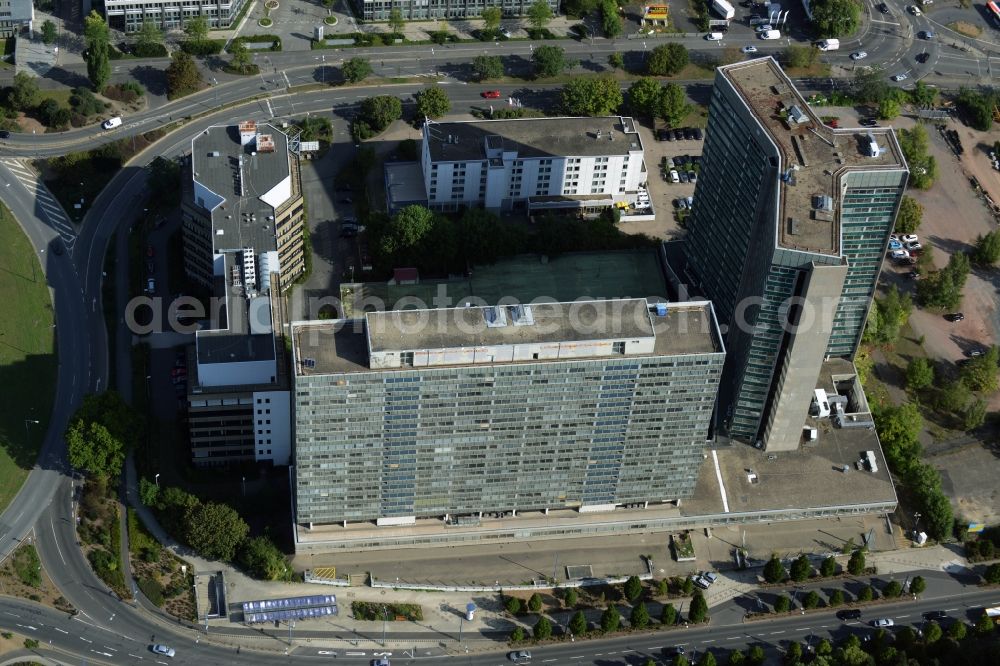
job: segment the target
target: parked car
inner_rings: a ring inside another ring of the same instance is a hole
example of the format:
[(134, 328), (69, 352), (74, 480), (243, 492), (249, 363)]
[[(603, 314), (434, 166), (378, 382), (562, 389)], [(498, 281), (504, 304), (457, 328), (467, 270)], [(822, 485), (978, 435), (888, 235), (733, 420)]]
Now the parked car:
[(859, 124), (864, 127), (878, 127), (877, 119), (873, 118), (866, 118), (859, 120)]
[(886, 15), (890, 13), (890, 9), (886, 3), (883, 2), (878, 5), (879, 10), (882, 14), (886, 14)]
[(889, 250), (899, 250), (903, 248), (902, 243), (895, 239), (890, 239), (888, 246)]
[(898, 238), (904, 243), (908, 243), (917, 242), (919, 239), (917, 235), (913, 234), (904, 234)]
[(703, 138), (703, 132), (701, 128), (693, 128), (694, 138), (696, 140), (701, 141)]
[(693, 196), (687, 196), (685, 200), (688, 208), (691, 208), (693, 205)]
[(772, 30), (774, 28), (769, 24), (761, 24), (763, 25), (759, 25), (755, 28), (757, 32), (764, 32)]
[(908, 75), (905, 73), (899, 73), (891, 77), (894, 82), (900, 82), (908, 79)]
[(884, 628), (893, 627), (894, 623), (893, 619), (889, 618), (877, 618), (879, 619), (872, 620), (870, 624), (874, 627), (880, 628)]
[(148, 278), (146, 287), (146, 291), (151, 294), (155, 292), (155, 278)]
[(688, 208), (686, 198), (680, 197), (674, 201), (675, 207), (681, 210), (684, 210)]
[(682, 130), (680, 129), (674, 129), (673, 131), (673, 135), (675, 140), (683, 140), (684, 136)]
[(688, 176), (689, 182), (693, 183), (697, 183), (697, 173), (693, 170), (688, 172)]
[(916, 270), (912, 270), (905, 274), (908, 279), (913, 280), (920, 280), (920, 272)]
[(911, 252), (916, 251), (922, 250), (922, 245), (917, 241), (912, 241), (904, 243), (904, 248)]
[(862, 615), (862, 611), (859, 609), (847, 609), (836, 612), (836, 617), (842, 621), (851, 620), (855, 620), (860, 619)]
[(175, 656), (175, 650), (165, 645), (156, 644), (151, 647), (151, 651), (156, 654), (166, 656), (172, 658)]
[(895, 259), (909, 259), (910, 255), (908, 251), (904, 249), (898, 249), (890, 251), (890, 258)]
[(670, 178), (670, 182), (675, 183), (679, 183), (680, 181), (679, 175), (677, 171), (672, 168), (669, 173)]
[(681, 183), (687, 183), (689, 182), (689, 178), (687, 172), (683, 171), (682, 170), (679, 174), (680, 179)]
[(502, 93), (498, 90), (489, 90), (481, 93), (483, 98), (493, 99), (500, 98)]
[(917, 16), (921, 16), (922, 14), (921, 10), (916, 6), (911, 4), (908, 8), (908, 10), (912, 15)]
[(757, 53), (758, 51), (757, 47), (750, 45), (749, 45), (742, 48), (741, 52), (745, 54), (750, 54)]
[(944, 314), (944, 318), (948, 321), (954, 323), (960, 322), (964, 320), (964, 313), (960, 312), (953, 313)]
[(512, 34), (510, 30), (506, 28), (505, 28), (501, 30), (501, 35), (508, 39), (512, 38)]
[(0, 139), (6, 139), (10, 138), (11, 134), (10, 131), (6, 130), (0, 130)]
[(693, 140), (694, 138), (694, 133), (692, 128), (684, 128), (683, 131), (685, 140)]
[(667, 141), (671, 140), (671, 134), (669, 130), (661, 129), (656, 131), (656, 141)]

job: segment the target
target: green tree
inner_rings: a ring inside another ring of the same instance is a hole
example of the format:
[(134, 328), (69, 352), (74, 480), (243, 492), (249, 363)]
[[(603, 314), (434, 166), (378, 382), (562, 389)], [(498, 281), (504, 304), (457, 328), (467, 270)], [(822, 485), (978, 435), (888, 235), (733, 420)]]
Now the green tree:
[(614, 77), (609, 75), (596, 77), (573, 77), (561, 90), (561, 101), (564, 112), (573, 116), (605, 116), (610, 114), (622, 104), (623, 99), (619, 84)]
[(807, 68), (813, 65), (817, 60), (819, 53), (818, 49), (812, 46), (804, 45), (789, 45), (784, 52), (784, 56), (788, 67)]
[(533, 628), (533, 635), (536, 640), (543, 640), (552, 636), (552, 622), (546, 617), (541, 615)]
[(544, 45), (534, 49), (532, 56), (532, 60), (535, 76), (540, 78), (549, 77), (553, 77), (559, 75), (567, 65), (563, 48), (549, 45)]
[(166, 73), (169, 99), (175, 99), (192, 93), (199, 89), (203, 83), (202, 75), (192, 57), (184, 51), (178, 51), (173, 54), (171, 63), (167, 68)]
[(159, 488), (155, 483), (150, 481), (144, 477), (140, 478), (139, 492), (140, 502), (145, 506), (156, 506), (158, 501), (159, 492)]
[(975, 625), (975, 629), (978, 634), (983, 635), (992, 634), (995, 630), (996, 627), (995, 620), (984, 612), (983, 613)]
[(105, 426), (96, 422), (86, 422), (80, 418), (72, 422), (65, 432), (68, 460), (74, 468), (84, 470), (93, 474), (115, 478), (120, 474), (126, 453), (125, 444), (118, 438), (111, 434)]
[(512, 596), (508, 596), (505, 601), (505, 608), (508, 613), (515, 616), (521, 614), (523, 607), (522, 601), (520, 598)]
[(625, 583), (623, 589), (626, 599), (631, 602), (639, 598), (643, 591), (642, 583), (638, 576), (633, 575), (628, 578)]
[(630, 617), (630, 623), (633, 628), (642, 629), (646, 628), (649, 624), (650, 618), (648, 611), (645, 604), (640, 602), (635, 605), (632, 609)]
[(992, 109), (995, 103), (995, 93), (966, 88), (961, 88), (956, 101), (975, 129), (982, 131), (990, 131), (992, 124)]
[(451, 107), (450, 99), (444, 89), (435, 85), (418, 92), (415, 96), (416, 104), (416, 112), (418, 117), (437, 118), (447, 113)]
[(866, 559), (864, 551), (861, 549), (857, 549), (852, 553), (847, 566), (847, 570), (851, 575), (858, 576), (863, 574), (866, 568)]
[(918, 391), (932, 385), (934, 381), (934, 371), (933, 367), (925, 357), (914, 357), (909, 361), (906, 371), (906, 388), (911, 391)]
[(201, 504), (200, 500), (195, 496), (177, 487), (167, 487), (161, 490), (157, 507), (160, 511), (160, 518), (168, 532), (183, 540), (183, 536), (190, 517)]
[(342, 66), (341, 70), (345, 80), (350, 83), (357, 83), (367, 78), (372, 72), (372, 67), (367, 59), (360, 57), (355, 57), (346, 61)]
[(780, 595), (775, 600), (773, 605), (775, 613), (787, 613), (791, 608), (791, 599), (786, 595)]
[(845, 595), (843, 590), (839, 589), (834, 589), (831, 593), (829, 599), (829, 603), (830, 607), (842, 605), (845, 601)]
[(14, 75), (13, 84), (9, 94), (8, 101), (12, 109), (22, 111), (30, 110), (38, 104), (39, 89), (36, 77), (28, 72), (23, 70), (18, 72)]
[(716, 666), (716, 660), (713, 653), (705, 649), (702, 653), (697, 663), (697, 666)]
[(524, 641), (526, 637), (524, 630), (521, 626), (515, 626), (510, 635), (510, 642), (515, 644)]
[(197, 42), (203, 41), (207, 38), (209, 30), (209, 24), (207, 18), (203, 15), (199, 14), (187, 20), (184, 26), (183, 30), (190, 40)]
[(570, 632), (576, 636), (582, 636), (586, 634), (587, 630), (587, 622), (586, 617), (582, 610), (575, 612), (571, 617), (567, 625)]
[(762, 646), (756, 644), (751, 646), (748, 652), (748, 660), (750, 664), (759, 665), (765, 662), (766, 656)]
[(601, 5), (602, 15), (602, 29), (606, 38), (613, 39), (619, 36), (623, 31), (623, 23), (619, 14), (617, 2), (614, 0), (605, 0)]
[(909, 591), (912, 594), (918, 596), (922, 594), (926, 589), (926, 580), (922, 576), (918, 575), (912, 578), (910, 582)]
[(663, 626), (673, 626), (677, 621), (677, 610), (670, 602), (663, 605), (661, 610), (660, 621)]
[(494, 32), (499, 28), (502, 17), (502, 9), (498, 6), (489, 6), (484, 9), (482, 13), (482, 18), (484, 22), (484, 29), (490, 32)]
[(671, 662), (670, 661), (671, 666), (690, 666), (689, 661), (685, 655), (681, 654), (675, 654)]
[(964, 430), (971, 431), (980, 427), (985, 423), (987, 411), (987, 403), (980, 398), (976, 398), (968, 403), (963, 410), (962, 415), (962, 426)]
[(924, 636), (924, 642), (929, 645), (935, 643), (940, 640), (943, 634), (943, 631), (939, 623), (935, 621), (932, 621), (925, 625), (923, 632)]
[(684, 595), (689, 596), (694, 592), (695, 587), (693, 581), (690, 577), (685, 577), (682, 582), (681, 588)]
[(781, 561), (775, 552), (763, 568), (763, 576), (766, 582), (771, 583), (778, 583), (784, 581), (788, 576), (786, 569)]
[(811, 562), (806, 554), (802, 554), (794, 560), (790, 568), (790, 576), (793, 581), (800, 582), (804, 581), (809, 578), (812, 573), (813, 569)]
[(222, 503), (208, 502), (195, 509), (187, 520), (186, 539), (189, 545), (204, 557), (228, 562), (232, 560), (238, 547), (245, 539), (249, 531), (249, 526), (232, 507)]
[(921, 495), (923, 506), (922, 516), (927, 532), (933, 539), (940, 540), (946, 538), (950, 533), (953, 523), (954, 517), (950, 501), (937, 486), (932, 492), (923, 491)]
[(901, 201), (895, 224), (895, 232), (903, 234), (913, 234), (918, 230), (922, 222), (923, 206), (913, 198), (905, 194)]
[(687, 96), (684, 88), (677, 83), (665, 83), (662, 88), (655, 114), (662, 118), (669, 127), (675, 127), (681, 124), (691, 111), (692, 105), (687, 102)]
[(969, 359), (967, 363), (963, 365), (961, 374), (962, 380), (971, 390), (991, 393), (997, 390), (997, 363), (1000, 359), (1000, 347), (990, 347), (984, 355)]
[(821, 38), (834, 37), (845, 37), (855, 32), (859, 26), (861, 9), (860, 4), (855, 0), (815, 0), (810, 5), (812, 13), (812, 23), (816, 36)]
[(889, 94), (889, 86), (884, 72), (880, 65), (869, 67), (863, 67), (855, 70), (852, 86), (852, 96), (862, 103), (869, 104), (877, 104)]
[[(890, 404), (877, 405), (872, 411), (877, 431), (882, 442), (885, 455), (888, 462), (897, 472), (905, 472), (919, 454), (920, 448), (918, 436), (922, 428), (923, 422), (919, 407), (911, 401), (898, 406)], [(860, 559), (862, 569), (864, 565), (864, 554), (858, 555), (856, 550), (848, 564), (848, 571), (853, 575), (860, 575), (850, 568), (856, 557)]]
[(703, 595), (700, 591), (696, 591), (693, 596), (689, 607), (688, 616), (689, 622), (694, 623), (701, 623), (708, 620), (708, 605)]
[(661, 85), (654, 79), (647, 77), (642, 77), (633, 82), (627, 92), (630, 107), (634, 113), (653, 118), (657, 112), (662, 91)]
[(578, 593), (576, 588), (569, 587), (571, 588), (566, 588), (563, 599), (564, 603), (567, 608), (571, 608), (575, 607), (578, 602)]
[(947, 633), (950, 638), (956, 641), (960, 641), (964, 639), (967, 633), (967, 626), (964, 621), (959, 621), (949, 626)]
[(883, 596), (887, 598), (898, 598), (902, 593), (902, 584), (895, 580), (891, 580), (886, 586), (883, 591)]
[(932, 186), (937, 176), (937, 166), (935, 158), (929, 153), (927, 132), (922, 125), (916, 125), (911, 129), (903, 129), (898, 132), (898, 140), (911, 171), (910, 184), (919, 189), (927, 189)]
[(993, 585), (1000, 584), (1000, 563), (993, 563), (987, 567), (983, 575), (985, 582)]
[(800, 662), (802, 658), (802, 648), (800, 643), (796, 642), (791, 642), (788, 647), (784, 657), (785, 662), (789, 664), (795, 664)]
[(859, 601), (864, 602), (868, 602), (874, 600), (874, 588), (870, 585), (865, 585), (860, 589), (857, 597)]
[(553, 18), (553, 14), (551, 8), (546, 0), (537, 0), (528, 8), (527, 15), (527, 19), (529, 24), (538, 30), (544, 29)]
[(504, 76), (504, 69), (502, 59), (498, 56), (480, 55), (473, 59), (472, 67), (479, 80), (484, 80), (498, 78)]
[(681, 71), (689, 63), (689, 56), (687, 48), (676, 41), (654, 47), (647, 61), (647, 73), (652, 76), (671, 76)]
[(815, 590), (811, 590), (803, 599), (803, 607), (807, 609), (811, 609), (816, 608), (819, 606), (821, 599), (819, 593)]
[(995, 264), (1000, 258), (1000, 230), (994, 230), (984, 235), (978, 236), (975, 247), (971, 256), (972, 261), (980, 265), (991, 266)]
[(248, 73), (253, 63), (251, 57), (250, 53), (245, 44), (242, 40), (236, 39), (230, 47), (230, 52), (231, 56), (230, 65), (232, 69), (244, 74)]
[(84, 32), (86, 48), (85, 61), (87, 65), (88, 77), (95, 90), (101, 91), (109, 79), (111, 74), (110, 59), (110, 31), (102, 16), (93, 10), (84, 20)]
[(53, 21), (46, 19), (42, 24), (41, 29), (41, 33), (44, 44), (52, 44), (57, 39), (57, 26)]
[(837, 570), (837, 563), (835, 557), (829, 556), (822, 561), (820, 568), (820, 575), (823, 577), (831, 577), (835, 575)]
[(660, 597), (664, 597), (668, 595), (669, 591), (669, 584), (667, 579), (663, 578), (657, 581), (657, 590), (656, 595)]
[(393, 33), (401, 33), (405, 26), (405, 21), (403, 18), (401, 10), (397, 7), (393, 7), (390, 11), (388, 19), (388, 26)]
[(259, 536), (245, 540), (240, 547), (236, 562), (253, 577), (258, 579), (275, 581), (285, 579), (290, 570), (285, 556), (267, 536)]
[(620, 625), (621, 618), (617, 608), (613, 605), (609, 605), (607, 609), (602, 614), (600, 622), (602, 630), (606, 633), (611, 633), (617, 631)]
[(624, 59), (623, 55), (619, 52), (613, 52), (608, 57), (608, 64), (615, 70), (620, 69), (624, 67)]
[(742, 666), (746, 663), (747, 659), (743, 652), (738, 649), (733, 649), (730, 653), (727, 662), (729, 666)]
[(889, 288), (884, 297), (875, 299), (873, 308), (865, 329), (864, 340), (872, 344), (881, 345), (892, 345), (898, 340), (900, 331), (906, 324), (913, 308), (912, 300), (908, 294), (901, 294), (894, 285)]
[(822, 656), (830, 656), (833, 652), (833, 647), (829, 639), (824, 638), (819, 641), (816, 647), (815, 651), (817, 655)]
[(917, 81), (914, 87), (910, 92), (910, 99), (915, 106), (922, 108), (929, 108), (934, 106), (937, 101), (938, 93), (936, 89), (929, 86), (922, 81)]
[(529, 598), (528, 603), (528, 608), (531, 612), (536, 613), (540, 612), (542, 608), (543, 604), (541, 595), (537, 593), (533, 593)]
[(421, 241), (425, 237), (431, 232), (434, 224), (434, 213), (421, 205), (410, 205), (397, 212), (390, 220), (386, 234), (382, 238), (382, 251), (388, 257), (400, 252), (404, 253), (413, 251)]
[(164, 36), (157, 24), (149, 20), (145, 20), (136, 35), (136, 44), (147, 47), (155, 45), (163, 44)]
[(919, 298), (925, 306), (951, 309), (959, 306), (962, 299), (962, 292), (970, 270), (968, 255), (960, 251), (956, 251), (951, 256), (945, 268), (927, 275), (918, 283), (917, 292)]
[(900, 114), (901, 108), (900, 104), (897, 100), (887, 97), (878, 102), (877, 117), (882, 120), (890, 120), (894, 119)]
[(381, 132), (402, 115), (402, 104), (398, 97), (387, 95), (368, 97), (360, 104), (360, 116), (373, 129), (377, 132)]

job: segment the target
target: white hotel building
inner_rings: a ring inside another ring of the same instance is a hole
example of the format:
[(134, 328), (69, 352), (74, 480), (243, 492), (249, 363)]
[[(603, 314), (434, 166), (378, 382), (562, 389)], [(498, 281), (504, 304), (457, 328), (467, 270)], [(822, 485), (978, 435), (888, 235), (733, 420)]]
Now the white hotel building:
[[(643, 148), (634, 120), (627, 117), (600, 117), (596, 118), (541, 118), (440, 123), (429, 121), (424, 124), (420, 164), (394, 165), (386, 169), (387, 194), (393, 210), (416, 202), (438, 210), (454, 210), (464, 207), (481, 207), (498, 212), (512, 210), (579, 209), (583, 212), (593, 212), (624, 203), (634, 205), (640, 200), (649, 201), (645, 191), (647, 172), (643, 158)], [(422, 192), (415, 186), (422, 182)]]

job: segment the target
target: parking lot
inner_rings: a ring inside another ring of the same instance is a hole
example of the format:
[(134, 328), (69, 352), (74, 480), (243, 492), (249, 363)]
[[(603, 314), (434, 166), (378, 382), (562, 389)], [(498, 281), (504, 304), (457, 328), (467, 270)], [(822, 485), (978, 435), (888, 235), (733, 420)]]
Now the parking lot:
[[(689, 159), (700, 160), (704, 140), (695, 139), (693, 132), (690, 139), (676, 139), (672, 133), (669, 140), (661, 133), (662, 140), (657, 140), (653, 130), (640, 124), (639, 129), (643, 144), (648, 175), (647, 183), (654, 209), (657, 213), (657, 221), (630, 223), (622, 228), (628, 233), (644, 233), (657, 238), (669, 239), (677, 237), (684, 232), (678, 225), (674, 212), (676, 208), (674, 203), (678, 198), (693, 197), (696, 182), (691, 181), (688, 172), (696, 172), (699, 167)], [(684, 171), (688, 182), (671, 183), (670, 170), (675, 170), (680, 181), (680, 172)], [(687, 156), (683, 166), (673, 167), (673, 159)], [(665, 170), (661, 169), (661, 165), (669, 162), (671, 166)], [(705, 130), (691, 127), (703, 135)]]

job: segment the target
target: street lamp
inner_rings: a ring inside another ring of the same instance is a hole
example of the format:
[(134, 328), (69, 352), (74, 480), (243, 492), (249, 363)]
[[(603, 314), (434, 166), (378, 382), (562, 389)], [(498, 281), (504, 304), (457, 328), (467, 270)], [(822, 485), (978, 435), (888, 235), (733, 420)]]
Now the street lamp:
[(158, 479), (160, 475), (160, 473), (156, 473), (154, 476), (154, 481), (156, 485), (157, 488), (159, 488)]
[(387, 612), (387, 608), (384, 604), (382, 607), (383, 611), (383, 624), (382, 639), (382, 643), (383, 649), (386, 645), (386, 634)]
[(37, 425), (40, 424), (40, 420), (30, 419), (24, 419), (25, 428), (26, 434), (26, 445), (30, 445), (30, 437), (28, 425), (33, 424)]

